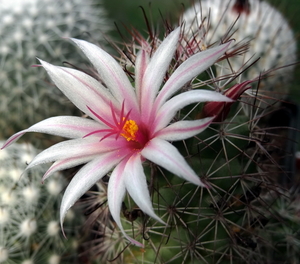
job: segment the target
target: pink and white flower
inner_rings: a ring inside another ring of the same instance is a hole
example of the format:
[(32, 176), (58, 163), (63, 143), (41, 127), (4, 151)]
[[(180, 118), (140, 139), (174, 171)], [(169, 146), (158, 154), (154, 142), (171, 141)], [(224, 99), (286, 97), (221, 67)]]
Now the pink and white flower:
[(179, 66), (162, 86), (163, 81), (178, 44), (180, 33), (180, 27), (168, 35), (150, 59), (146, 51), (141, 50), (137, 57), (135, 68), (135, 87), (134, 89), (124, 71), (112, 57), (100, 48), (83, 40), (72, 39), (74, 43), (78, 45), (91, 62), (98, 72), (101, 82), (78, 70), (55, 66), (41, 60), (41, 64), (46, 70), (55, 84), (81, 111), (88, 115), (90, 119), (86, 118), (67, 116), (53, 117), (42, 121), (24, 130), (17, 133), (7, 140), (3, 148), (7, 147), (27, 132), (40, 132), (69, 138), (70, 140), (59, 143), (45, 150), (36, 156), (28, 166), (27, 170), (42, 163), (54, 162), (43, 177), (43, 181), (57, 171), (85, 164), (72, 179), (65, 192), (61, 203), (60, 216), (61, 225), (69, 208), (102, 177), (111, 171), (108, 187), (108, 204), (112, 217), (126, 238), (132, 243), (138, 246), (144, 245), (128, 236), (123, 229), (120, 218), (121, 205), (126, 191), (143, 212), (158, 221), (164, 222), (154, 213), (142, 164), (146, 159), (159, 165), (187, 181), (200, 186), (206, 186), (185, 160), (179, 152), (169, 141), (182, 140), (196, 135), (208, 127), (212, 120), (211, 116), (200, 120), (183, 120), (171, 123), (177, 111), (189, 104), (207, 101), (215, 101), (232, 102), (229, 98), (218, 93), (206, 90), (192, 90), (173, 96), (184, 85), (212, 65), (229, 47), (229, 43), (201, 52), (192, 56)]

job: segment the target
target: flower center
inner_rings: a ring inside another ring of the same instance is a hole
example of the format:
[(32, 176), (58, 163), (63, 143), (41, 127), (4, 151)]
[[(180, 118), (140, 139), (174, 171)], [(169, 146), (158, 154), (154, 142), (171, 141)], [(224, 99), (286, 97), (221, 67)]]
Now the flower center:
[(107, 128), (96, 130), (89, 133), (84, 136), (85, 137), (100, 133), (101, 138), (100, 141), (101, 141), (114, 135), (116, 140), (121, 136), (125, 138), (129, 142), (131, 147), (135, 149), (142, 149), (148, 140), (148, 133), (145, 129), (144, 124), (140, 123), (140, 128), (134, 120), (129, 119), (129, 117), (131, 110), (124, 116), (124, 103), (123, 101), (121, 111), (119, 117), (118, 117), (112, 104), (109, 106), (111, 107), (112, 121), (108, 121), (99, 115), (88, 106), (87, 107), (91, 113), (99, 119), (103, 124), (107, 126)]
[(126, 120), (126, 121), (122, 129), (122, 131), (121, 136), (122, 136), (128, 141), (135, 141), (136, 139), (136, 134), (138, 130), (138, 126), (134, 120)]

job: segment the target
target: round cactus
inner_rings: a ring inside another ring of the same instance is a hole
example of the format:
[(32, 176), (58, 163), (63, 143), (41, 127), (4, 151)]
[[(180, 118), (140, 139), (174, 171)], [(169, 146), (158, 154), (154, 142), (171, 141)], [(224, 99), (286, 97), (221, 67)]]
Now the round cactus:
[(65, 99), (59, 91), (47, 83), (44, 72), (30, 66), (37, 63), (36, 57), (61, 64), (67, 59), (70, 64), (78, 62), (78, 55), (74, 56), (75, 49), (72, 44), (62, 40), (62, 38), (72, 37), (89, 38), (100, 42), (104, 40), (103, 34), (108, 31), (108, 27), (103, 9), (92, 0), (83, 1), (77, 0), (68, 1), (34, 0), (15, 1), (3, 0), (0, 6), (0, 59), (1, 63), (0, 70), (1, 85), (0, 90), (1, 94), (0, 105), (0, 138), (4, 139), (15, 132), (31, 125), (47, 117), (63, 114), (68, 115), (76, 112), (75, 108)]
[(0, 155), (0, 188), (1, 192), (0, 199), (0, 263), (20, 263), (24, 264), (35, 263), (43, 263), (52, 264), (65, 263), (75, 257), (77, 248), (73, 244), (79, 239), (76, 236), (76, 229), (80, 223), (80, 216), (75, 217), (70, 214), (65, 224), (65, 231), (70, 240), (67, 240), (63, 237), (58, 220), (59, 205), (65, 183), (62, 175), (58, 174), (43, 184), (41, 182), (41, 177), (44, 172), (42, 167), (32, 170), (24, 176), (22, 174), (26, 166), (32, 159), (37, 154), (37, 150), (30, 144), (18, 144), (7, 150), (1, 150)]
[[(234, 77), (236, 77), (238, 82), (254, 79), (261, 74), (269, 77), (261, 79), (259, 86), (254, 86), (246, 92), (248, 96), (243, 100), (246, 102), (243, 106), (246, 113), (250, 114), (251, 107), (255, 101), (259, 107), (263, 109), (273, 104), (277, 101), (285, 99), (289, 92), (287, 84), (292, 80), (293, 74), (294, 66), (284, 67), (296, 62), (297, 58), (296, 47), (296, 41), (293, 32), (285, 18), (273, 7), (265, 1), (253, 0), (248, 0), (244, 1), (240, 0), (203, 0), (192, 7), (185, 12), (182, 17), (182, 21), (185, 25), (185, 38), (197, 44), (187, 46), (191, 49), (203, 49), (216, 43), (222, 42), (226, 39), (231, 38), (236, 40), (236, 43), (228, 53), (234, 52), (239, 53), (216, 67), (219, 75), (229, 74)], [(253, 62), (254, 65), (247, 69)], [(268, 70), (270, 74), (265, 74)]]

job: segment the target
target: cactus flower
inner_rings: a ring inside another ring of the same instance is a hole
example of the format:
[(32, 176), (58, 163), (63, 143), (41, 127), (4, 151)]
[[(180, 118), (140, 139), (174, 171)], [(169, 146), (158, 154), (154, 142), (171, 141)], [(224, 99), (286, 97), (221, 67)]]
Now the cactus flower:
[(64, 194), (61, 205), (60, 216), (61, 226), (69, 208), (102, 177), (111, 172), (108, 187), (108, 204), (112, 217), (124, 235), (132, 243), (142, 248), (143, 244), (129, 237), (125, 232), (122, 226), (120, 216), (121, 205), (126, 191), (143, 212), (158, 221), (163, 222), (156, 214), (153, 209), (142, 164), (146, 160), (153, 162), (187, 181), (200, 186), (206, 186), (188, 164), (180, 153), (169, 141), (182, 140), (193, 136), (204, 130), (212, 121), (211, 117), (198, 120), (182, 120), (171, 123), (177, 111), (189, 104), (207, 101), (218, 101), (231, 102), (229, 98), (216, 92), (205, 90), (192, 90), (173, 96), (180, 88), (214, 63), (229, 48), (230, 42), (193, 55), (178, 67), (162, 86), (164, 78), (177, 46), (180, 34), (180, 27), (169, 34), (150, 59), (146, 51), (141, 50), (137, 58), (135, 70), (135, 90), (132, 86), (126, 74), (118, 63), (108, 54), (100, 48), (83, 40), (71, 39), (74, 43), (78, 45), (91, 62), (97, 71), (101, 82), (78, 70), (55, 66), (41, 60), (42, 65), (58, 88), (83, 112), (91, 118), (68, 116), (51, 117), (11, 136), (3, 146), (5, 148), (27, 132), (39, 132), (62, 136), (71, 139), (57, 144), (40, 153), (32, 160), (27, 169), (43, 163), (54, 162), (43, 177), (43, 181), (57, 171), (85, 164), (77, 173), (70, 182)]

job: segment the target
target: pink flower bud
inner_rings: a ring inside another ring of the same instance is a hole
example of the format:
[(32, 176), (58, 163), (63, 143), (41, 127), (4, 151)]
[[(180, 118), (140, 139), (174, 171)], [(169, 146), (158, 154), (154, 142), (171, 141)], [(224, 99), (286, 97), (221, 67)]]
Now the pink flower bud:
[(225, 120), (230, 110), (231, 105), (248, 89), (252, 87), (248, 85), (254, 81), (252, 80), (248, 81), (246, 81), (235, 85), (225, 91), (224, 94), (226, 96), (233, 100), (232, 102), (209, 102), (204, 105), (202, 112), (202, 116), (206, 117), (210, 117), (215, 116), (215, 117), (213, 121), (217, 122), (221, 122)]

